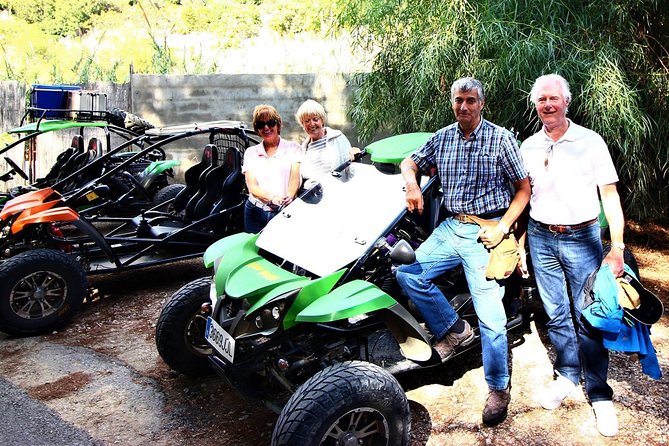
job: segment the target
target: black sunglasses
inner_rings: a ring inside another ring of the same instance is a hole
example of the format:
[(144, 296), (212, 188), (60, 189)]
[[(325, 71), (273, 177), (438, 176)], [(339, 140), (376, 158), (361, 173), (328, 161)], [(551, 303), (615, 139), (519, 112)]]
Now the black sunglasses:
[(271, 128), (275, 127), (278, 123), (276, 119), (270, 119), (267, 121), (257, 120), (255, 123), (255, 129), (263, 129), (266, 125)]

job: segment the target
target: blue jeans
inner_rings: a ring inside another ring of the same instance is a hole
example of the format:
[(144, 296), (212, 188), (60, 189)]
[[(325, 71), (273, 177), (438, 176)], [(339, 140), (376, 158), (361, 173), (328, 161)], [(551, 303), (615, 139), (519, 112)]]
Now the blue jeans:
[(462, 264), (478, 318), (481, 337), (484, 373), (489, 388), (493, 390), (505, 390), (509, 384), (508, 347), (506, 329), (506, 316), (503, 304), (504, 288), (498, 281), (486, 279), (485, 274), (490, 254), (481, 243), (477, 241), (478, 225), (464, 223), (448, 218), (438, 226), (430, 236), (416, 251), (416, 262), (410, 265), (402, 265), (397, 272), (397, 280), (404, 291), (414, 303), (431, 331), (437, 339), (443, 338), (459, 317), (441, 291), (432, 281), (447, 271)]
[(528, 225), (528, 238), (530, 253), (539, 292), (549, 319), (547, 326), (549, 337), (556, 351), (556, 359), (553, 367), (559, 374), (577, 384), (580, 382), (581, 367), (584, 371), (586, 392), (591, 402), (612, 400), (613, 391), (606, 381), (609, 361), (608, 350), (603, 347), (601, 333), (590, 326), (580, 315), (584, 299), (583, 290), (588, 276), (600, 266), (603, 258), (600, 229), (597, 223), (582, 229), (565, 233), (556, 233), (541, 227), (531, 218)]
[(272, 211), (266, 211), (261, 208), (256, 206), (247, 199), (245, 203), (244, 212), (244, 224), (245, 232), (250, 233), (259, 233), (266, 225), (278, 212)]

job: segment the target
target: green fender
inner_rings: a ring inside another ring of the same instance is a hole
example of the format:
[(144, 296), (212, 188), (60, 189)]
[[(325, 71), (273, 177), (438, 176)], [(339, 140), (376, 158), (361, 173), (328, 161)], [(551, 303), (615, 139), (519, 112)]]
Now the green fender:
[(154, 161), (149, 164), (144, 170), (142, 174), (144, 176), (152, 175), (156, 175), (161, 173), (173, 167), (180, 165), (181, 161), (179, 160), (163, 160), (161, 161)]
[(218, 296), (224, 293), (231, 298), (246, 298), (253, 304), (273, 289), (290, 282), (304, 281), (305, 278), (284, 270), (261, 257), (256, 246), (257, 234), (239, 233), (224, 238), (216, 242), (207, 249), (204, 256), (205, 265), (209, 267), (216, 264), (214, 279)]
[(238, 233), (233, 235), (226, 237), (212, 244), (205, 252), (203, 257), (206, 268), (214, 266), (214, 282), (216, 286), (216, 292), (220, 297), (225, 291), (225, 287), (227, 279), (232, 269), (238, 265), (241, 259), (258, 257), (258, 250), (255, 244), (259, 234)]
[(368, 145), (365, 150), (371, 154), (371, 160), (375, 162), (384, 163), (399, 163), (405, 158), (413, 153), (424, 144), (434, 135), (434, 133), (424, 132), (416, 132), (391, 136), (377, 141)]
[[(213, 267), (216, 261), (221, 258), (234, 247), (239, 245), (243, 245), (250, 241), (255, 248), (255, 241), (259, 235), (255, 234), (243, 233), (243, 232), (224, 237), (208, 247), (203, 255), (204, 267), (209, 268)], [(257, 254), (257, 249), (254, 250)]]
[(330, 291), (345, 272), (345, 270), (340, 270), (328, 276), (314, 280), (303, 277), (297, 280), (288, 281), (280, 284), (269, 291), (254, 303), (249, 309), (246, 314), (247, 319), (253, 316), (257, 311), (278, 298), (283, 299), (284, 294), (299, 290), (296, 297), (290, 306), (283, 319), (282, 324), (284, 330), (291, 328), (297, 324), (295, 317), (304, 308)]
[(425, 332), (409, 312), (390, 296), (374, 285), (362, 280), (356, 280), (347, 283), (315, 301), (300, 312), (296, 317), (297, 322), (325, 323), (361, 315), (367, 313), (376, 313), (392, 333), (405, 357), (417, 361), (428, 361), (433, 353)]
[(306, 308), (323, 298), (327, 298), (328, 294), (346, 271), (342, 269), (331, 274), (313, 281), (305, 285), (296, 298), (294, 302), (284, 317), (283, 324), (284, 329), (290, 328), (298, 323), (297, 318), (300, 313)]
[(296, 317), (297, 322), (329, 322), (353, 317), (391, 307), (397, 303), (393, 298), (371, 283), (361, 280), (355, 280), (345, 284), (315, 301), (302, 310)]
[[(298, 281), (302, 282), (305, 278), (284, 270), (270, 262), (260, 256), (256, 252), (255, 256), (246, 256), (236, 263), (235, 267), (231, 269), (225, 280), (224, 292), (231, 298), (246, 298), (249, 302), (254, 303), (264, 295), (279, 286), (292, 282)], [(218, 292), (219, 279), (221, 271), (220, 265), (216, 275), (217, 289)], [(227, 260), (224, 258), (223, 263)]]

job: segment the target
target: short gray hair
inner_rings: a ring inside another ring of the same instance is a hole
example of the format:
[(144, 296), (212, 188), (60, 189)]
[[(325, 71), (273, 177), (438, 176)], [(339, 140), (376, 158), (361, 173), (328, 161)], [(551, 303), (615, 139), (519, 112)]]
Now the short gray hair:
[(465, 91), (476, 90), (479, 100), (484, 101), (485, 99), (484, 87), (480, 81), (472, 77), (464, 77), (457, 80), (452, 84), (451, 89), (451, 101), (453, 101), (455, 97), (456, 93)]
[(561, 85), (564, 98), (567, 104), (570, 104), (572, 96), (570, 90), (569, 83), (561, 75), (553, 73), (553, 74), (542, 75), (536, 79), (534, 83), (530, 92), (530, 98), (531, 102), (536, 104), (538, 99), (539, 89), (542, 84), (548, 82), (556, 82)]
[(326, 122), (326, 114), (323, 106), (319, 103), (312, 99), (308, 99), (303, 103), (301, 105), (298, 109), (295, 116), (299, 124), (302, 124), (303, 118), (310, 118), (314, 116), (320, 117), (323, 122), (324, 126)]

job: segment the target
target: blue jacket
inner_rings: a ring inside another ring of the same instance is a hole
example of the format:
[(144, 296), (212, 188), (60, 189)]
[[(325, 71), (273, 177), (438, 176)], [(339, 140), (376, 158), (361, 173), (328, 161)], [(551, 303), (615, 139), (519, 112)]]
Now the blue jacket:
[[(608, 265), (603, 265), (596, 273), (591, 287), (586, 285), (585, 306), (582, 311), (583, 317), (594, 327), (600, 330), (603, 335), (603, 344), (607, 349), (631, 353), (638, 353), (643, 372), (654, 379), (658, 379), (662, 376), (655, 350), (650, 339), (650, 330), (648, 326), (626, 316), (622, 308), (618, 303), (618, 284)], [(637, 278), (629, 267), (625, 264), (625, 271)]]

